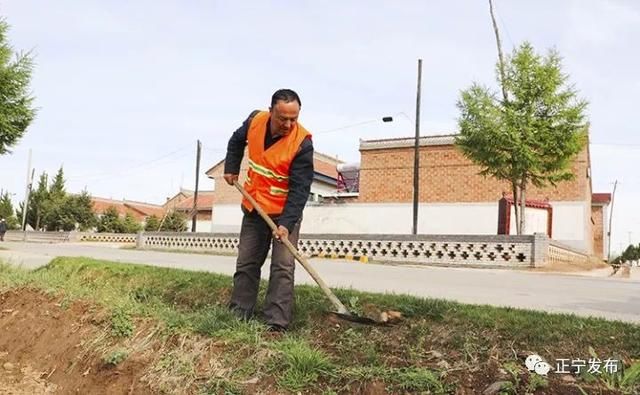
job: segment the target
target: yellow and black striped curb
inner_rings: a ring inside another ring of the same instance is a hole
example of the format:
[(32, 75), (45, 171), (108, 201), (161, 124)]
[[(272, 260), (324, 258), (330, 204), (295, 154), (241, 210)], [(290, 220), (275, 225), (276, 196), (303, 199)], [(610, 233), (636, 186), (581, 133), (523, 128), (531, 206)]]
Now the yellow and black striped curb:
[(311, 258), (333, 259), (337, 259), (350, 260), (357, 261), (361, 263), (368, 263), (369, 261), (368, 256), (364, 255), (343, 254), (329, 253), (314, 253), (307, 256)]

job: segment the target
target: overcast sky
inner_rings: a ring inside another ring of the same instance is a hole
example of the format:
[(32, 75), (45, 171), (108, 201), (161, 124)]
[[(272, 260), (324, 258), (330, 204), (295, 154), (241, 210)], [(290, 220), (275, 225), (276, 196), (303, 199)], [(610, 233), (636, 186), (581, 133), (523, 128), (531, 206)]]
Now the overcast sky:
[[(475, 81), (494, 87), (496, 49), (486, 0), (400, 1), (198, 1), (140, 0), (134, 1), (0, 0), (0, 14), (13, 26), (8, 36), (16, 49), (33, 51), (37, 61), (32, 87), (40, 113), (12, 155), (0, 156), (0, 188), (11, 190), (16, 201), (24, 196), (28, 150), (32, 148), (35, 171), (53, 173), (63, 164), (71, 193), (86, 189), (96, 196), (161, 203), (181, 186), (193, 189), (196, 139), (203, 141), (203, 171), (223, 158), (229, 136), (253, 109), (266, 108), (273, 90), (286, 86), (299, 91), (303, 104), (301, 122), (313, 132), (316, 150), (350, 161), (359, 161), (358, 140), (413, 135), (417, 58), (424, 58), (421, 127), (423, 135), (456, 132), (458, 93)], [(640, 38), (640, 2), (632, 0), (495, 1), (505, 51), (527, 39), (541, 52), (555, 47), (564, 58), (564, 69), (589, 105), (594, 192), (610, 192), (616, 179), (621, 181), (615, 201), (613, 247), (640, 241), (640, 176), (638, 170), (640, 143), (636, 116), (640, 94), (640, 55), (636, 49)], [(394, 123), (381, 123), (380, 117), (396, 114)], [(201, 176), (200, 188), (211, 189), (211, 181)]]

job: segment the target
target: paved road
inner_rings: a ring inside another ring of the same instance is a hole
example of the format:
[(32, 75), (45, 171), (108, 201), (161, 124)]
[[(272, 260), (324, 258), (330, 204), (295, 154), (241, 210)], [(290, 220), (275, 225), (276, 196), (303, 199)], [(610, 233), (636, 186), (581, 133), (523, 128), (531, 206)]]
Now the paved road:
[[(640, 323), (640, 278), (627, 279), (548, 273), (535, 273), (511, 270), (393, 266), (330, 260), (314, 259), (312, 263), (330, 287), (342, 287), (374, 292), (385, 292), (446, 299), (475, 304), (486, 304), (548, 311), (573, 313), (583, 316), (594, 316)], [(9, 250), (0, 250), (0, 260), (33, 268), (47, 264), (55, 256), (84, 256), (99, 259), (193, 270), (207, 271), (232, 275), (234, 270), (235, 257), (170, 253), (151, 251), (124, 250), (113, 246), (78, 244), (60, 244), (8, 243), (0, 245)], [(297, 267), (296, 283), (308, 284), (314, 282), (300, 266)], [(263, 278), (269, 273), (265, 267)]]

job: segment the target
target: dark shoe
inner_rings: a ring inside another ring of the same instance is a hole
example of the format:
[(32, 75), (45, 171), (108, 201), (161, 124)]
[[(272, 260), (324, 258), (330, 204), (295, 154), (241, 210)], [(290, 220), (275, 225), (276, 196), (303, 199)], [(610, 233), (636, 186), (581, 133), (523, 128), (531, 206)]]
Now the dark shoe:
[(232, 306), (234, 307), (229, 307), (229, 309), (239, 320), (246, 321), (250, 320), (252, 318), (253, 314), (252, 312), (244, 310), (236, 306)]
[(284, 333), (286, 332), (286, 328), (276, 324), (268, 324), (267, 330), (268, 332), (277, 333)]
[(264, 323), (262, 324), (268, 325), (268, 317), (261, 311), (259, 311), (254, 314), (254, 318), (259, 322)]

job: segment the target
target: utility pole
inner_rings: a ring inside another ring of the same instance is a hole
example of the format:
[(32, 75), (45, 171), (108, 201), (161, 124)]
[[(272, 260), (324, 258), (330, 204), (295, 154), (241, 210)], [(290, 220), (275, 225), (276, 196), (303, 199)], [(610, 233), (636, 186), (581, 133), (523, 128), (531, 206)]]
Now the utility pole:
[(418, 213), (419, 191), (419, 150), (420, 128), (420, 115), (421, 93), (422, 62), (422, 59), (418, 59), (418, 69), (417, 88), (416, 107), (415, 130), (414, 157), (413, 192), (413, 219), (412, 234), (416, 236), (418, 228)]
[(197, 140), (196, 168), (195, 181), (194, 200), (193, 205), (193, 209), (192, 226), (191, 231), (194, 232), (196, 231), (197, 214), (198, 214), (197, 209), (198, 194), (199, 174), (200, 168), (201, 148), (201, 144), (200, 140)]
[[(489, 7), (492, 24), (496, 40), (498, 55), (500, 79), (500, 85), (502, 93), (503, 103), (508, 104), (508, 96), (505, 83), (506, 77), (504, 57), (502, 49), (502, 43), (500, 37), (499, 31), (494, 12), (493, 1), (489, 0)], [(519, 188), (516, 186), (512, 186), (512, 191), (514, 203), (513, 207), (517, 233), (519, 235), (524, 234), (525, 222), (526, 196), (524, 200), (520, 195)]]
[(30, 191), (31, 189), (32, 178), (33, 178), (31, 166), (32, 160), (32, 151), (33, 150), (29, 149), (27, 174), (26, 183), (25, 197), (23, 205), (22, 232), (26, 231), (26, 223), (28, 207)]
[(616, 180), (614, 184), (612, 195), (610, 211), (608, 233), (607, 232), (608, 238), (608, 249), (607, 262), (611, 262), (611, 240), (612, 224), (613, 210), (615, 197), (618, 181)]

